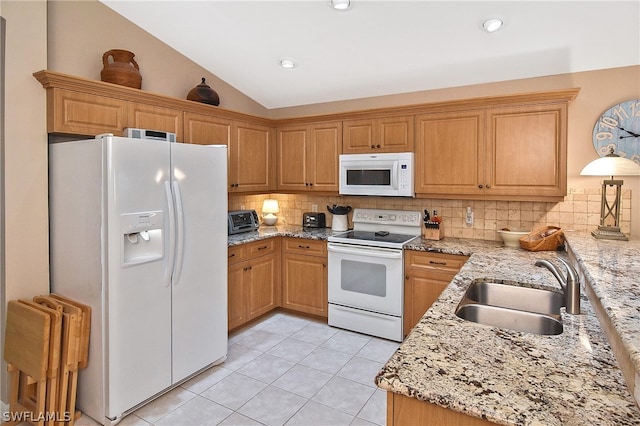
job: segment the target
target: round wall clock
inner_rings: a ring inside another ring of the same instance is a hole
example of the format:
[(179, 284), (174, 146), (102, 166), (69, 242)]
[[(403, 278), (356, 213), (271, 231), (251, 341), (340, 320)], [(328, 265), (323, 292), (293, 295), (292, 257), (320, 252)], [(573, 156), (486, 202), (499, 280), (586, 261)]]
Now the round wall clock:
[(621, 157), (627, 158), (640, 164), (640, 99), (635, 99), (622, 102), (613, 106), (603, 113), (595, 124), (593, 131), (593, 141), (594, 147), (601, 158), (606, 155), (612, 150)]

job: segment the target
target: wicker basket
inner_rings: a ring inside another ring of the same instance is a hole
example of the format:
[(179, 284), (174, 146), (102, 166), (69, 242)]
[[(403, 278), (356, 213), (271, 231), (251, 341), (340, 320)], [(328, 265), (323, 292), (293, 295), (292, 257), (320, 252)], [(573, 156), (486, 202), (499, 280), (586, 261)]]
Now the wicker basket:
[(546, 226), (533, 231), (525, 236), (521, 237), (519, 241), (521, 248), (531, 251), (556, 251), (560, 249), (564, 246), (564, 233), (560, 227), (552, 226)]

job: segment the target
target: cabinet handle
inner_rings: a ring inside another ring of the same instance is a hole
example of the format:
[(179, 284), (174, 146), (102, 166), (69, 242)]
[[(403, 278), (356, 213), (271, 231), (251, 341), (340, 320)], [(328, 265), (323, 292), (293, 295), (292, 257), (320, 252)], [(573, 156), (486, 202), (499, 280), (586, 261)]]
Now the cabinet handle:
[(327, 266), (327, 265), (323, 263), (322, 265), (325, 269)]
[(371, 147), (372, 149), (375, 148), (375, 145), (372, 144)]
[(268, 248), (268, 245), (265, 245), (257, 248), (258, 251), (263, 250)]
[(486, 188), (491, 188), (491, 186), (492, 185), (488, 184), (487, 183)]
[(309, 186), (313, 186), (313, 183), (309, 183)]
[(447, 264), (447, 262), (441, 261), (442, 262), (436, 261), (434, 261), (430, 260), (429, 262), (430, 264), (441, 265), (446, 266)]
[(377, 147), (375, 148), (381, 148), (381, 145), (379, 144), (375, 146)]
[(298, 245), (299, 248), (305, 249), (309, 249), (311, 247), (307, 245), (308, 246)]
[(234, 253), (231, 254), (227, 257), (232, 258), (236, 256), (236, 254)]
[(483, 185), (481, 184), (477, 186), (481, 189), (483, 188)]
[(407, 275), (405, 275), (405, 280), (409, 280), (409, 276)]

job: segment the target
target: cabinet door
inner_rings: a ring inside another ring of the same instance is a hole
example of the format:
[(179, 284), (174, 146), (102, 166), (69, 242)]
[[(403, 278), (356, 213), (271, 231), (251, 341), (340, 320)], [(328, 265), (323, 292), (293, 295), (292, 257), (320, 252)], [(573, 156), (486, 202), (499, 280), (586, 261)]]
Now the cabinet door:
[(229, 266), (228, 271), (228, 329), (231, 330), (243, 324), (248, 321), (246, 310), (246, 296), (243, 283), (245, 269), (249, 262), (241, 262)]
[(308, 144), (308, 150), (307, 178), (310, 184), (308, 188), (315, 191), (332, 192), (338, 193), (339, 187), (339, 155), (342, 150), (342, 127), (341, 123), (327, 123), (323, 124), (312, 125), (309, 130), (310, 144)]
[(274, 188), (273, 176), (275, 172), (275, 146), (273, 142), (274, 132), (271, 128), (254, 124), (239, 122), (234, 122), (234, 134), (231, 141), (230, 150), (229, 180), (230, 192), (246, 192), (269, 191)]
[(368, 153), (375, 150), (374, 120), (370, 119), (364, 120), (351, 120), (343, 122), (343, 154), (362, 153)]
[(566, 128), (566, 104), (558, 105), (493, 109), (488, 111), (487, 160), (486, 182), (491, 185), (487, 191), (494, 195), (559, 196), (566, 196), (566, 161), (567, 155)]
[(327, 317), (328, 313), (327, 288), (327, 262), (326, 257), (312, 256), (284, 253), (283, 256), (283, 283), (282, 307), (301, 312), (317, 315), (323, 317)]
[(187, 143), (209, 145), (225, 145), (229, 146), (232, 132), (232, 121), (224, 119), (206, 115), (189, 112), (184, 112), (184, 142)]
[(484, 183), (484, 163), (486, 156), (484, 145), (485, 114), (481, 111), (472, 111), (457, 113), (429, 114), (416, 117), (418, 137), (416, 149), (415, 190), (417, 194), (467, 194), (480, 195), (482, 190), (478, 187)]
[(404, 270), (405, 268), (404, 307), (403, 329), (405, 336), (411, 330), (451, 281), (467, 260), (467, 256), (436, 253), (428, 253), (416, 251), (406, 251), (405, 256)]
[(379, 142), (376, 143), (376, 151), (383, 152), (412, 152), (414, 148), (414, 120), (413, 116), (404, 116), (400, 117), (394, 117), (381, 119), (377, 120)]
[(128, 111), (128, 124), (130, 127), (154, 130), (176, 133), (176, 141), (183, 141), (183, 115), (182, 111), (134, 102), (129, 102)]
[(279, 256), (273, 255), (267, 255), (248, 261), (249, 266), (246, 272), (247, 276), (244, 284), (247, 294), (247, 313), (248, 319), (253, 319), (280, 306), (280, 291)]
[(442, 275), (441, 279), (437, 279), (433, 276), (423, 276), (416, 274), (410, 274), (405, 277), (405, 287), (404, 292), (405, 306), (403, 322), (403, 326), (404, 334), (407, 335), (451, 281), (451, 278), (447, 279), (447, 275)]
[(307, 170), (307, 166), (310, 162), (308, 156), (313, 154), (313, 150), (309, 148), (308, 130), (306, 126), (281, 128), (277, 130), (277, 189), (298, 191), (308, 189), (310, 182)]
[(128, 102), (117, 99), (59, 89), (49, 89), (47, 93), (49, 106), (48, 125), (48, 132), (85, 135), (95, 135), (103, 133), (111, 133), (118, 136), (122, 135), (123, 130), (127, 125), (128, 113)]

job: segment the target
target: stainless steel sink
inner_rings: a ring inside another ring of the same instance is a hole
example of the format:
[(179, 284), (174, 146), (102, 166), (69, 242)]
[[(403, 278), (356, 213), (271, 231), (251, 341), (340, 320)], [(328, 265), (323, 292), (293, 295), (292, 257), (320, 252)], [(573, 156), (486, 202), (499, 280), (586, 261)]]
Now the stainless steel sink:
[(564, 306), (564, 295), (551, 291), (506, 284), (480, 281), (476, 280), (471, 284), (464, 297), (470, 300), (469, 301), (483, 305), (488, 305), (531, 312), (546, 314), (559, 315), (561, 307)]
[(486, 325), (518, 331), (532, 333), (542, 335), (557, 335), (563, 333), (563, 326), (559, 316), (553, 316), (530, 312), (487, 305), (473, 304), (466, 304), (456, 309), (456, 315), (461, 318), (470, 321)]
[(476, 280), (470, 285), (455, 312), (457, 316), (463, 319), (481, 324), (518, 331), (544, 335), (557, 335), (563, 333), (563, 327), (560, 314), (560, 309), (564, 304), (564, 295), (552, 291), (537, 289), (515, 285), (511, 285), (483, 280)]

